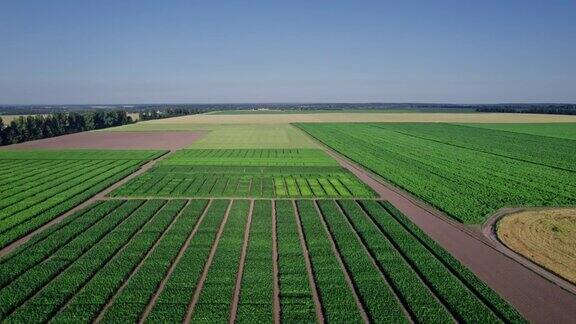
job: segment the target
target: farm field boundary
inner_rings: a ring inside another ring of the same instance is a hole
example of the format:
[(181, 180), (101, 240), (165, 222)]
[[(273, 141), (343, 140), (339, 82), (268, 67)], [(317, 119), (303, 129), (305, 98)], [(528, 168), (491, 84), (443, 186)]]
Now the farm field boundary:
[(33, 237), (40, 233), (61, 222), (68, 217), (76, 212), (85, 208), (100, 200), (106, 199), (105, 197), (110, 193), (134, 178), (139, 176), (150, 169), (159, 161), (165, 158), (173, 152), (163, 152), (162, 154), (143, 164), (133, 172), (128, 173), (122, 178), (101, 190), (80, 204), (63, 213), (29, 233), (19, 238), (8, 245), (7, 245), (0, 250), (0, 258), (8, 254), (27, 242)]
[(174, 150), (183, 148), (198, 140), (206, 135), (206, 131), (157, 132), (120, 132), (90, 131), (31, 141), (5, 146), (0, 149), (28, 150), (31, 149), (143, 149), (166, 150)]
[(367, 320), (378, 322), (390, 320), (408, 323), (412, 320), (454, 320), (524, 323), (521, 315), (461, 265), (387, 202), (372, 200), (278, 200), (177, 199), (171, 200), (153, 199), (124, 201), (104, 200), (79, 212), (83, 215), (57, 227), (44, 239), (29, 242), (27, 248), (0, 258), (0, 297), (7, 302), (0, 305), (0, 321), (31, 319), (35, 321), (56, 322), (73, 320), (110, 322), (119, 320), (132, 322), (206, 320), (228, 321), (232, 318), (242, 321), (316, 321), (320, 318), (330, 321)]
[(332, 122), (337, 123), (350, 122), (354, 123), (359, 122), (416, 122), (463, 123), (547, 123), (576, 122), (576, 116), (562, 115), (527, 114), (503, 113), (467, 113), (463, 114), (445, 113), (316, 113), (308, 113), (304, 114), (271, 114), (219, 115), (202, 114), (147, 121), (106, 130), (108, 131), (123, 130), (129, 131), (136, 130), (162, 130), (170, 129), (172, 124), (179, 129), (199, 129), (197, 125), (211, 125), (234, 124), (274, 124), (279, 125), (293, 123), (325, 123)]
[[(318, 141), (323, 148), (343, 166), (372, 188), (381, 198), (388, 201), (397, 208), (415, 224), (493, 289), (517, 307), (530, 321), (547, 322), (553, 317), (560, 321), (567, 321), (566, 310), (571, 309), (576, 310), (576, 300), (575, 295), (561, 288), (551, 281), (521, 264), (514, 259), (499, 250), (474, 227), (464, 225), (452, 219), (427, 203), (390, 183), (378, 175), (368, 170)], [(498, 267), (491, 266), (498, 263)]]
[(503, 218), (509, 215), (526, 211), (537, 211), (551, 209), (548, 207), (544, 207), (540, 208), (503, 208), (499, 210), (491, 216), (488, 219), (482, 226), (482, 234), (500, 251), (523, 265), (527, 268), (537, 273), (543, 277), (576, 296), (576, 285), (548, 269), (538, 264), (521, 254), (511, 249), (498, 237), (497, 230), (498, 222)]

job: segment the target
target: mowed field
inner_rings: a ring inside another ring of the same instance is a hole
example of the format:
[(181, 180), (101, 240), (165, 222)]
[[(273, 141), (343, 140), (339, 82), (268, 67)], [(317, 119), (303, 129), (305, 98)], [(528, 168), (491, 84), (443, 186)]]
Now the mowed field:
[(576, 209), (572, 208), (527, 210), (511, 214), (504, 217), (497, 223), (497, 236), (507, 246), (516, 252), (558, 274), (572, 283), (576, 283)]
[[(146, 122), (94, 133), (125, 135), (131, 132), (188, 134), (190, 143), (167, 147), (167, 151), (118, 150), (0, 151), (5, 188), (27, 202), (1, 197), (2, 210), (18, 210), (18, 215), (6, 214), (5, 218), (25, 228), (6, 237), (0, 260), (0, 320), (6, 322), (269, 322), (402, 322), (448, 322), (525, 323), (524, 316), (491, 288), (508, 293), (521, 307), (532, 302), (524, 287), (488, 285), (392, 204), (323, 150), (325, 144), (464, 223), (480, 223), (496, 206), (512, 204), (573, 204), (573, 143), (568, 137), (533, 135), (538, 125), (515, 131), (441, 123), (287, 123), (292, 117), (269, 113), (283, 122), (260, 121), (259, 115), (245, 124), (218, 119), (251, 116), (213, 115), (213, 122), (205, 115)], [(43, 230), (36, 229), (107, 187), (107, 193)], [(93, 179), (102, 177), (101, 161), (125, 165), (126, 171), (112, 173), (102, 188)], [(49, 190), (64, 182), (92, 190), (83, 197)], [(49, 201), (61, 209), (49, 213), (37, 207)], [(522, 309), (533, 318), (542, 318), (531, 306)], [(37, 189), (30, 192), (23, 184), (38, 180)], [(556, 116), (542, 116), (550, 122), (571, 120)], [(540, 116), (515, 115), (524, 122)], [(348, 122), (364, 120), (350, 113)], [(490, 269), (511, 261), (483, 265)], [(23, 241), (21, 237), (36, 230), (35, 235)], [(549, 296), (549, 290), (540, 289), (539, 294)], [(134, 173), (144, 163), (149, 166)], [(562, 314), (543, 314), (564, 318)]]

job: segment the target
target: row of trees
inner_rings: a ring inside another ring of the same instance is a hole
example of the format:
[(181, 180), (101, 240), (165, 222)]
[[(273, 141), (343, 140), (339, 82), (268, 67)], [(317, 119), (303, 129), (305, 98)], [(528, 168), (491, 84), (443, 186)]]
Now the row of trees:
[(205, 110), (197, 108), (188, 108), (178, 107), (176, 108), (163, 108), (143, 109), (139, 111), (139, 119), (143, 121), (146, 120), (158, 119), (174, 117), (180, 116), (197, 114), (205, 112)]
[(0, 145), (6, 145), (67, 134), (124, 125), (133, 122), (131, 117), (127, 115), (125, 111), (97, 111), (95, 112), (82, 112), (56, 113), (48, 115), (21, 116), (13, 120), (9, 124), (5, 124), (0, 116)]

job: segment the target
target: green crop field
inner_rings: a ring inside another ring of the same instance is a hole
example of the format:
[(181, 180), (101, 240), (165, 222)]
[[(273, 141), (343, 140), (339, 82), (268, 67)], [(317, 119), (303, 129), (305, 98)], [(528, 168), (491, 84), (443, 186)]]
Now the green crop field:
[[(464, 322), (487, 323), (523, 323), (535, 316), (526, 309), (526, 288), (508, 285), (485, 269), (502, 265), (508, 272), (520, 271), (490, 246), (470, 232), (489, 216), (502, 207), (529, 206), (576, 206), (576, 124), (492, 124), (502, 116), (515, 121), (518, 114), (376, 113), (269, 113), (237, 112), (198, 115), (150, 121), (119, 127), (108, 131), (201, 131), (199, 138), (172, 151), (118, 150), (0, 150), (0, 322), (62, 323), (66, 322), (233, 323), (357, 323), (361, 322), (426, 323)], [(420, 199), (464, 224), (419, 212), (424, 209), (416, 199)], [(388, 183), (410, 192), (415, 198), (398, 195)], [(519, 121), (538, 121), (542, 117), (525, 114)], [(358, 165), (344, 163), (336, 152)], [(145, 169), (133, 173), (150, 160)]]
[[(0, 260), (0, 320), (8, 322), (183, 322), (227, 322), (232, 318), (239, 322), (272, 322), (274, 317), (274, 279), (278, 280), (281, 322), (313, 322), (318, 320), (313, 295), (317, 294), (323, 316), (329, 322), (359, 322), (363, 312), (372, 322), (442, 322), (453, 321), (492, 322), (523, 322), (523, 317), (387, 202), (344, 200), (284, 200), (276, 202), (268, 200), (153, 200), (109, 200), (99, 202), (72, 215), (63, 222), (44, 232)], [(313, 270), (310, 278), (304, 265), (307, 257)], [(273, 250), (277, 250), (278, 260), (273, 259)]]
[(487, 123), (483, 124), (463, 124), (468, 126), (513, 132), (552, 137), (576, 140), (576, 124), (572, 123), (533, 123), (517, 124), (497, 123), (499, 124), (491, 123)]
[(298, 126), (330, 147), (442, 210), (459, 221), (470, 223), (481, 223), (490, 214), (501, 207), (524, 206), (563, 206), (576, 204), (576, 141), (572, 140), (459, 125), (441, 124), (299, 124)]
[(262, 198), (319, 197), (325, 198), (336, 197), (374, 197), (373, 192), (348, 171), (338, 166), (338, 163), (321, 150), (315, 149), (200, 149), (196, 150), (180, 150), (146, 173), (132, 180), (112, 193), (116, 197), (247, 197)]
[(91, 197), (100, 191), (133, 172), (143, 163), (160, 155), (163, 152), (151, 151), (17, 151), (0, 150), (0, 157), (0, 231), (0, 247), (3, 247), (36, 229)]

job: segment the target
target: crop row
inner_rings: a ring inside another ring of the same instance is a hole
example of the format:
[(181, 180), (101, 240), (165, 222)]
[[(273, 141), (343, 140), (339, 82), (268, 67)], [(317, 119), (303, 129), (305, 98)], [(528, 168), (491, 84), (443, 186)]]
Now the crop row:
[(102, 190), (111, 184), (131, 173), (140, 165), (140, 161), (115, 161), (111, 166), (89, 169), (66, 182), (49, 188), (45, 188), (42, 192), (21, 201), (16, 201), (11, 205), (1, 211), (0, 228), (0, 247), (4, 247), (13, 241), (37, 228)]
[(113, 212), (106, 217), (107, 222), (99, 222), (94, 226), (90, 228), (59, 249), (41, 262), (30, 268), (11, 280), (8, 284), (0, 290), (0, 298), (3, 302), (0, 305), (0, 318), (4, 318), (25, 302), (29, 298), (50, 282), (60, 273), (67, 268), (75, 261), (87, 253), (91, 248), (96, 246), (116, 228), (121, 226), (131, 219), (129, 216), (139, 207), (142, 205), (142, 201), (127, 201)]
[(166, 152), (164, 151), (142, 150), (91, 150), (83, 149), (81, 150), (4, 150), (0, 151), (0, 160), (6, 161), (11, 160), (92, 160), (96, 159), (101, 160), (151, 160), (157, 158)]
[[(151, 201), (146, 203), (125, 222), (113, 230), (104, 239), (94, 246), (72, 264), (35, 295), (14, 312), (8, 319), (17, 321), (21, 321), (27, 318), (36, 321), (47, 321), (55, 315), (62, 321), (74, 319), (79, 309), (81, 316), (98, 308), (98, 301), (102, 302), (106, 300), (97, 295), (106, 293), (107, 285), (113, 285), (121, 282), (123, 267), (130, 267), (133, 258), (139, 258), (153, 242), (155, 236), (160, 234), (184, 206), (185, 201), (172, 200), (167, 203), (159, 213), (157, 208), (161, 203)], [(57, 313), (63, 308), (64, 313)]]
[[(230, 206), (230, 202), (225, 200), (214, 200), (207, 211), (198, 230), (191, 239), (180, 259), (175, 265), (172, 274), (165, 279), (164, 289), (160, 293), (146, 321), (154, 323), (161, 322), (179, 322), (184, 320), (201, 275), (218, 232), (221, 227), (225, 225), (224, 221), (226, 213)], [(149, 294), (143, 294), (141, 301), (147, 300), (143, 305), (139, 299), (136, 307), (140, 308), (149, 302)], [(118, 316), (111, 312), (107, 318), (111, 321), (117, 320)], [(153, 285), (155, 289), (159, 280), (155, 278), (152, 283), (146, 283), (146, 285)], [(133, 305), (135, 301), (127, 299), (123, 302)], [(125, 319), (134, 322), (138, 317), (131, 317)], [(138, 293), (138, 286), (134, 286), (134, 293)], [(151, 271), (155, 271), (154, 264), (151, 264)], [(159, 275), (163, 276), (166, 271), (160, 271)], [(122, 304), (118, 304), (118, 308), (123, 308)]]
[[(228, 322), (232, 316), (239, 322), (273, 322), (275, 317), (274, 299), (278, 297), (280, 318), (283, 323), (319, 321), (317, 310), (327, 322), (487, 322), (524, 322), (518, 313), (389, 203), (370, 200), (297, 200), (254, 200), (176, 200), (111, 200), (100, 202), (75, 214), (0, 260), (0, 321), (57, 322), (181, 322), (190, 319), (194, 322)], [(273, 258), (274, 231), (276, 235), (277, 260)], [(317, 296), (321, 305), (316, 307), (314, 300)], [(309, 258), (311, 268), (309, 273), (306, 265)], [(278, 273), (274, 275), (275, 261)]]
[(243, 274), (241, 280), (241, 287), (237, 312), (237, 322), (252, 323), (258, 322), (265, 323), (269, 323), (273, 322), (273, 281), (272, 236), (272, 206), (271, 201), (259, 200), (254, 202), (249, 239)]
[(309, 323), (316, 322), (315, 306), (312, 297), (311, 287), (308, 278), (302, 247), (300, 241), (297, 221), (293, 203), (287, 200), (278, 200), (275, 205), (277, 222), (276, 223), (278, 254), (279, 282), (281, 309), (281, 321), (288, 323)]
[(238, 270), (241, 253), (243, 245), (250, 203), (246, 200), (235, 200), (230, 210), (228, 218), (221, 237), (217, 244), (217, 248), (212, 262), (209, 266), (208, 273), (193, 312), (192, 321), (211, 323), (223, 323), (228, 322), (230, 307), (236, 282), (236, 274)]
[(456, 146), (498, 155), (545, 165), (556, 168), (561, 168), (576, 171), (576, 144), (574, 140), (555, 138), (488, 129), (479, 128), (466, 125), (440, 124), (374, 124), (378, 127), (393, 130), (400, 133), (425, 139), (432, 141), (436, 141)]
[(139, 197), (265, 197), (269, 198), (274, 197), (282, 198), (289, 197), (372, 197), (373, 193), (365, 184), (361, 183), (349, 173), (341, 173), (325, 175), (287, 176), (266, 177), (253, 175), (249, 176), (223, 175), (193, 174), (188, 175), (165, 173), (148, 173), (132, 180), (110, 195), (118, 197), (132, 196)]
[(192, 150), (181, 150), (160, 163), (163, 165), (214, 165), (237, 166), (337, 166), (336, 160), (331, 159), (324, 151), (317, 149), (196, 149)]
[[(391, 182), (407, 190), (463, 222), (474, 223), (482, 222), (489, 214), (500, 208), (509, 206), (554, 205), (576, 205), (576, 172), (556, 167), (552, 167), (528, 161), (527, 157), (520, 159), (512, 156), (517, 153), (511, 152), (508, 157), (498, 154), (496, 149), (477, 148), (478, 150), (404, 134), (382, 126), (375, 126), (371, 124), (301, 124), (299, 126), (329, 146), (380, 175)], [(523, 151), (517, 154), (536, 156), (535, 152)], [(489, 144), (499, 148), (499, 141)], [(516, 147), (520, 150), (521, 145), (509, 146), (503, 145), (509, 148)], [(426, 127), (423, 125), (412, 128)], [(449, 128), (450, 126), (435, 126)], [(466, 137), (458, 140), (465, 141)]]

